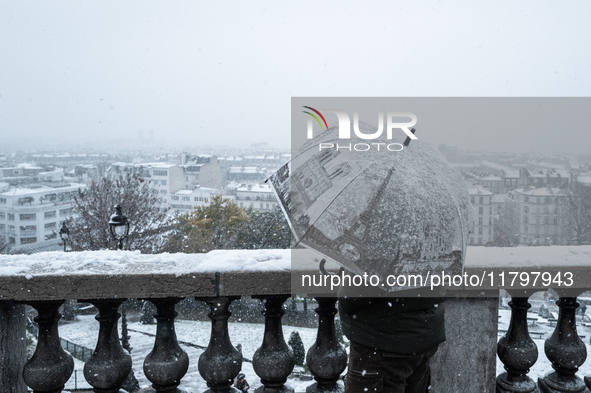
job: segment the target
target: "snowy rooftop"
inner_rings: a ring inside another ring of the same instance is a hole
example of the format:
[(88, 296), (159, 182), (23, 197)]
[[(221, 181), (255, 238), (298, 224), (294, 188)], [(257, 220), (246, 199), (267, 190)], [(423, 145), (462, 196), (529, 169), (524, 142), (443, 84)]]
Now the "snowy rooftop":
[(230, 167), (228, 171), (230, 173), (263, 173), (265, 169), (261, 169), (257, 167)]
[(519, 170), (504, 170), (505, 179), (506, 178), (519, 178)]
[(236, 189), (238, 190), (236, 191), (245, 192), (253, 192), (272, 193), (273, 191), (271, 185), (265, 184), (252, 184), (252, 185), (245, 186), (247, 185), (242, 185)]
[(497, 176), (484, 176), (486, 177), (481, 177), (480, 180), (485, 181), (502, 181), (503, 179), (501, 177)]
[(478, 163), (449, 163), (450, 166), (457, 169), (466, 168), (472, 168), (480, 166), (480, 164)]
[(509, 170), (513, 169), (504, 165), (488, 161), (482, 161), (481, 164), (482, 166), (497, 170), (504, 170), (502, 171)]
[(54, 186), (50, 186), (46, 183), (43, 184), (29, 185), (26, 187), (12, 187), (4, 192), (0, 193), (0, 195), (5, 196), (16, 196), (36, 194), (40, 194), (49, 192), (77, 190), (79, 188), (85, 188), (86, 185), (79, 183), (58, 183), (56, 182)]
[(17, 168), (35, 169), (43, 169), (43, 168), (34, 164), (28, 163), (19, 163), (21, 164), (17, 164)]
[(492, 199), (493, 203), (504, 203), (506, 198), (508, 197), (508, 193), (504, 193), (502, 194), (497, 194), (493, 195)]
[(135, 168), (143, 167), (147, 169), (166, 169), (171, 168), (175, 166), (177, 166), (177, 164), (166, 163), (164, 162), (142, 163), (130, 163), (120, 162), (116, 162), (111, 165), (112, 166), (127, 167), (137, 167)]
[(21, 164), (22, 165), (8, 167), (4, 167), (0, 168), (1, 169), (4, 171), (9, 171), (21, 169), (25, 168), (28, 169), (37, 169), (41, 170), (44, 169), (39, 167), (25, 166)]
[(551, 196), (566, 195), (565, 191), (559, 188), (552, 188), (544, 187), (542, 188), (537, 188), (528, 190), (521, 188), (514, 190), (517, 192), (524, 195), (533, 196)]
[(487, 196), (492, 195), (494, 194), (488, 190), (484, 188), (479, 186), (479, 187), (468, 189), (468, 191), (469, 195), (473, 196), (474, 195), (483, 195)]

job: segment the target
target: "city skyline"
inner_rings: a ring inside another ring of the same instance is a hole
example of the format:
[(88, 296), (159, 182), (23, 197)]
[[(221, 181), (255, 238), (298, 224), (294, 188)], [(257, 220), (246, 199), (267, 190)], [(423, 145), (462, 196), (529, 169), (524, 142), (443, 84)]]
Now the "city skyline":
[[(29, 7), (22, 3), (3, 3), (0, 7), (0, 52), (4, 55), (0, 67), (0, 139), (3, 145), (108, 144), (114, 140), (135, 138), (141, 129), (146, 137), (152, 129), (159, 143), (247, 145), (264, 141), (274, 148), (289, 149), (289, 103), (292, 96), (376, 96), (419, 97), (521, 96), (588, 97), (591, 91), (591, 55), (583, 49), (591, 45), (587, 16), (591, 10), (590, 3), (541, 4), (537, 2), (468, 5), (457, 0), (433, 5), (426, 1), (408, 7), (403, 3), (371, 3), (362, 8), (355, 2), (292, 4), (259, 3), (255, 8), (248, 4), (232, 4), (133, 2), (72, 3), (48, 2)], [(524, 131), (532, 141), (491, 141), (485, 131), (474, 130), (457, 146), (461, 148), (547, 152), (553, 149), (531, 130)], [(562, 151), (580, 152), (589, 142), (582, 131), (560, 141)], [(450, 138), (451, 134), (434, 135), (428, 140), (436, 146)]]

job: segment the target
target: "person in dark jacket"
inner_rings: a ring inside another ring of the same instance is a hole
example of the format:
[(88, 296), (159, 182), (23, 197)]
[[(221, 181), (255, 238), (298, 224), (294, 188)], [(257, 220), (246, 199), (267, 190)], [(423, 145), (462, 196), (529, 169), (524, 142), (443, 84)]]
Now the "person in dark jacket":
[(353, 297), (342, 294), (339, 298), (339, 311), (344, 333), (351, 341), (348, 370), (345, 382), (345, 392), (350, 393), (359, 392), (420, 393), (428, 392), (430, 384), (430, 371), (429, 360), (436, 352), (439, 344), (445, 340), (443, 288), (427, 297), (419, 296), (411, 290), (388, 296), (372, 297)]
[(246, 380), (245, 379), (245, 374), (241, 373), (239, 373), (236, 379), (234, 386), (235, 387), (241, 392), (247, 392), (250, 387)]

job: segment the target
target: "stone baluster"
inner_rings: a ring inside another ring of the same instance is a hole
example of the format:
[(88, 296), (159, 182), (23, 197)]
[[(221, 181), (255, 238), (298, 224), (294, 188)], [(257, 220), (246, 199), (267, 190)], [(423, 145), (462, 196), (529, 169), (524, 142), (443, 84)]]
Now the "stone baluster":
[(282, 306), (289, 296), (287, 295), (274, 295), (270, 296), (253, 296), (262, 300), (265, 307), (263, 314), (265, 317), (265, 331), (262, 345), (255, 353), (253, 357), (253, 366), (254, 370), (261, 379), (262, 386), (255, 390), (256, 393), (293, 393), (293, 389), (288, 388), (284, 385), (292, 371), (295, 364), (295, 358), (293, 352), (286, 343), (284, 339), (281, 322), (281, 318), (284, 313)]
[(11, 301), (0, 300), (0, 386), (3, 386), (6, 393), (27, 393), (28, 389), (23, 379), (23, 370), (27, 360), (27, 355), (26, 340), (22, 339), (26, 337), (26, 319), (27, 307), (23, 304), (17, 304)]
[(242, 357), (240, 353), (232, 344), (229, 337), (228, 326), (228, 319), (231, 314), (228, 310), (231, 302), (238, 297), (217, 297), (213, 298), (196, 298), (206, 302), (212, 310), (208, 315), (212, 322), (212, 327), (209, 345), (199, 358), (198, 367), (200, 373), (209, 388), (205, 393), (224, 392), (237, 392), (239, 391), (231, 386), (235, 377), (237, 376), (241, 369), (242, 363)]
[(97, 345), (92, 355), (85, 364), (84, 369), (84, 375), (88, 383), (94, 387), (94, 392), (99, 393), (115, 393), (119, 392), (122, 385), (132, 370), (132, 363), (130, 355), (122, 348), (119, 338), (117, 326), (117, 322), (121, 314), (117, 311), (120, 305), (125, 299), (119, 299), (115, 300), (93, 300), (89, 301), (99, 310), (99, 314), (95, 317), (100, 324)]
[(156, 306), (157, 312), (154, 316), (157, 321), (157, 327), (155, 340), (153, 350), (146, 356), (143, 367), (144, 373), (147, 378), (152, 384), (152, 389), (147, 389), (141, 392), (149, 393), (156, 392), (181, 393), (182, 391), (177, 388), (182, 378), (187, 372), (189, 364), (189, 358), (185, 351), (180, 347), (178, 343), (174, 325), (174, 320), (177, 314), (175, 310), (175, 304), (181, 299), (175, 298), (169, 298), (167, 299), (151, 299), (150, 301)]
[(497, 393), (508, 393), (515, 392), (523, 393), (538, 392), (536, 384), (527, 374), (538, 358), (538, 351), (537, 346), (530, 336), (528, 331), (527, 318), (527, 311), (532, 306), (528, 303), (529, 293), (522, 292), (518, 293), (512, 292), (512, 299), (509, 303), (511, 310), (511, 318), (509, 327), (507, 333), (499, 341), (497, 347), (497, 352), (499, 357), (505, 368), (506, 372), (498, 376), (496, 381)]
[(318, 307), (315, 311), (319, 316), (319, 322), (316, 342), (308, 351), (306, 359), (307, 364), (316, 381), (316, 382), (306, 389), (307, 393), (333, 392), (335, 393), (344, 392), (344, 386), (338, 383), (339, 378), (347, 365), (347, 355), (345, 349), (339, 342), (336, 335), (335, 326), (335, 315), (337, 314), (336, 303), (337, 299), (333, 297), (315, 297), (318, 303)]
[(559, 308), (559, 315), (555, 329), (551, 337), (546, 340), (545, 345), (545, 351), (547, 358), (551, 361), (554, 371), (539, 379), (538, 384), (543, 393), (556, 393), (560, 392), (577, 393), (581, 393), (585, 391), (585, 384), (581, 378), (576, 375), (578, 369), (584, 362), (587, 356), (586, 346), (579, 337), (577, 332), (575, 314), (576, 309), (579, 305), (576, 300), (576, 297), (569, 296), (559, 297), (559, 299), (556, 303)]
[(588, 389), (591, 391), (591, 377), (589, 376), (585, 376), (584, 379), (584, 381)]
[(46, 302), (35, 302), (30, 304), (38, 311), (38, 315), (34, 320), (39, 325), (37, 347), (31, 359), (25, 364), (23, 372), (23, 377), (26, 384), (36, 393), (46, 392), (47, 393), (60, 393), (73, 372), (74, 366), (74, 362), (71, 355), (65, 352), (61, 345), (58, 332), (58, 322), (61, 316), (58, 310), (64, 301), (51, 301)]

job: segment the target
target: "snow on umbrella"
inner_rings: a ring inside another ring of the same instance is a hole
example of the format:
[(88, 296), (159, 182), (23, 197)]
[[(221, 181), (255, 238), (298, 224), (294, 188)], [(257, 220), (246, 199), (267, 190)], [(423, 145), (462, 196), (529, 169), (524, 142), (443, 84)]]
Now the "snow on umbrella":
[[(389, 143), (392, 150), (400, 150), (402, 140), (337, 140), (338, 128), (334, 126), (306, 143), (292, 160), (277, 171), (270, 179), (289, 221), (296, 241), (332, 259), (353, 273), (377, 275), (383, 279), (388, 275), (417, 274), (445, 270), (446, 274), (462, 274), (471, 214), (468, 192), (462, 177), (450, 166), (440, 152), (420, 140), (415, 140), (399, 151), (392, 151), (386, 148)], [(330, 143), (341, 146), (362, 142), (359, 150), (328, 148), (319, 149), (319, 143)], [(359, 128), (367, 134), (374, 132), (376, 128), (360, 121)]]

